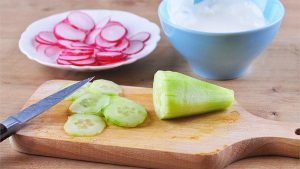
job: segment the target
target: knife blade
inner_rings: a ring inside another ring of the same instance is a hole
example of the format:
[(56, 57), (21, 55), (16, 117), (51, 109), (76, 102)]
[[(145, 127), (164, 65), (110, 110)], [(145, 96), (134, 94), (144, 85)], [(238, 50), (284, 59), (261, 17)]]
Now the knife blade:
[(13, 134), (25, 125), (25, 123), (42, 113), (55, 105), (71, 94), (84, 85), (92, 80), (95, 77), (91, 77), (84, 80), (80, 81), (65, 88), (41, 100), (37, 102), (22, 110), (16, 114), (9, 117), (1, 123), (0, 124), (0, 142), (1, 142)]

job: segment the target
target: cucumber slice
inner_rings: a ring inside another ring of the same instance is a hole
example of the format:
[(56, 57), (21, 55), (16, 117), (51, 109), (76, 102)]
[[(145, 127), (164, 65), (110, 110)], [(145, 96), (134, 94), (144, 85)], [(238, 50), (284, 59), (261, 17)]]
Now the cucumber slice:
[(232, 90), (228, 89), (215, 85), (190, 77), (180, 73), (168, 71), (159, 71), (154, 75), (153, 92), (153, 100), (155, 111), (157, 115), (160, 119), (167, 119), (198, 114), (219, 110), (226, 109), (233, 103), (234, 99), (234, 93)]
[(117, 96), (113, 97), (110, 105), (104, 109), (104, 110), (103, 114), (107, 122), (108, 122), (114, 125), (122, 127), (135, 127), (142, 123), (143, 123), (146, 118), (148, 113), (147, 112), (143, 106), (132, 101), (128, 99)]
[(101, 133), (105, 127), (106, 125), (104, 121), (103, 121), (101, 117), (95, 115), (81, 114), (75, 114), (73, 115), (68, 117), (68, 119), (66, 122), (64, 126), (64, 130), (68, 135), (73, 136), (94, 136)]
[[(89, 86), (90, 88), (91, 83), (88, 83), (86, 84), (77, 90), (72, 94), (65, 99), (67, 100), (72, 101), (76, 101), (75, 100), (89, 91)], [(71, 85), (72, 84), (74, 83), (70, 83), (66, 85), (66, 87)]]
[(110, 95), (118, 95), (122, 93), (122, 88), (118, 85), (115, 83), (111, 81), (100, 79), (101, 80), (97, 80), (93, 81), (91, 85), (90, 86), (90, 91), (96, 93), (100, 93)]
[(110, 100), (109, 96), (103, 95), (98, 94), (86, 93), (74, 101), (69, 108), (69, 110), (73, 113), (85, 114), (89, 114), (102, 115), (102, 109), (108, 105), (110, 101)]

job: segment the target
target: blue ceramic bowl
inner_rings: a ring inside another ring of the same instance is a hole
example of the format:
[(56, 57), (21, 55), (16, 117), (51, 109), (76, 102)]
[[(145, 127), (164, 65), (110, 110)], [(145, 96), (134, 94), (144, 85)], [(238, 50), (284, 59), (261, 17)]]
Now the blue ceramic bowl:
[(262, 28), (239, 32), (229, 33), (215, 33), (196, 31), (192, 30), (173, 24), (170, 22), (167, 10), (167, 0), (163, 0), (160, 5), (158, 11), (161, 24), (166, 35), (173, 46), (187, 61), (191, 65), (192, 69), (196, 74), (209, 79), (222, 80), (233, 79), (241, 76), (246, 72), (253, 61), (270, 43), (279, 29), (282, 20), (285, 12), (283, 6), (279, 0), (253, 0), (263, 12), (265, 18), (268, 24)]

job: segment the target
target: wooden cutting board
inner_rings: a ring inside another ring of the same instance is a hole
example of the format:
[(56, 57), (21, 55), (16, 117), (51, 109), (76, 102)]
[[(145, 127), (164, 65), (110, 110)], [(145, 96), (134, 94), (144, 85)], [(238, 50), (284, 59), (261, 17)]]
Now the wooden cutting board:
[[(18, 151), (30, 154), (99, 162), (142, 167), (153, 168), (176, 169), (192, 169), (196, 168), (209, 169), (217, 169), (222, 168), (235, 161), (243, 158), (262, 155), (277, 155), (298, 158), (300, 158), (300, 123), (286, 123), (271, 121), (257, 117), (249, 113), (236, 102), (228, 111), (219, 112), (172, 120), (159, 120), (155, 115), (152, 103), (152, 89), (148, 88), (130, 87), (124, 86), (124, 96), (144, 105), (149, 113), (149, 117), (144, 124), (137, 128), (128, 129), (112, 126), (108, 126), (100, 135), (93, 137), (71, 137), (65, 134), (63, 130), (63, 125), (67, 118), (70, 102), (64, 101), (58, 104), (31, 121), (21, 130), (14, 135), (10, 140), (13, 147)], [(34, 93), (25, 106), (29, 105), (59, 90), (70, 81), (54, 80), (45, 83)]]

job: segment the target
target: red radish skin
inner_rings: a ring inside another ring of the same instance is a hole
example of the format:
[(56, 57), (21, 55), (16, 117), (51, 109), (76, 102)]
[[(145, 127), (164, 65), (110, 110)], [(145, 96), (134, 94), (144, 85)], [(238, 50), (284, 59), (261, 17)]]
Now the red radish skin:
[(124, 54), (131, 55), (136, 54), (140, 52), (144, 49), (145, 45), (143, 42), (139, 41), (130, 41), (130, 45), (129, 48), (128, 48), (124, 51), (123, 52)]
[(67, 17), (67, 22), (74, 27), (85, 32), (89, 32), (93, 30), (95, 28), (95, 24), (93, 19), (88, 15), (84, 13), (79, 11), (74, 11), (76, 12), (71, 12)]
[(83, 55), (92, 55), (94, 52), (94, 50), (77, 50), (65, 49), (64, 51), (63, 49), (61, 55), (74, 55), (78, 56)]
[(111, 22), (107, 23), (106, 27), (114, 25), (118, 25), (124, 27), (125, 27), (121, 22), (115, 21), (109, 21)]
[(125, 27), (120, 25), (115, 24), (113, 25), (109, 25), (102, 29), (102, 31), (100, 33), (101, 38), (106, 41), (111, 42), (115, 42), (119, 41), (124, 38), (127, 34), (128, 31), (127, 30)]
[(59, 44), (57, 45), (63, 48), (70, 49), (72, 48), (71, 43), (72, 45), (72, 41), (66, 40), (58, 40), (57, 44)]
[(41, 44), (50, 45), (56, 45), (54, 43), (46, 41), (42, 39), (37, 35), (36, 37), (35, 35), (35, 41)]
[(60, 54), (59, 59), (69, 61), (74, 61), (85, 60), (90, 58), (90, 55), (82, 55), (78, 56), (68, 55), (63, 56), (61, 55)]
[(145, 42), (149, 40), (151, 36), (151, 34), (147, 32), (140, 32), (136, 34), (135, 34), (128, 39), (135, 41), (134, 40)]
[(43, 32), (39, 32), (37, 36), (39, 37), (39, 39), (43, 40), (41, 41), (49, 42), (49, 44), (56, 44), (57, 42), (57, 40), (54, 34), (52, 33), (54, 32), (46, 31), (41, 31)]
[(50, 46), (46, 48), (45, 48), (44, 52), (47, 57), (56, 57), (60, 54), (61, 50), (59, 47), (55, 46)]
[(89, 58), (89, 59), (74, 61), (70, 61), (73, 65), (80, 66), (94, 66), (96, 62), (95, 58)]
[(62, 48), (68, 49), (81, 50), (92, 50), (93, 48), (93, 47), (83, 43), (79, 42), (74, 42), (67, 40), (58, 40), (57, 45)]
[(58, 59), (56, 60), (57, 64), (64, 65), (72, 65), (72, 63), (66, 60)]
[(121, 61), (125, 59), (126, 57), (127, 56), (120, 52), (98, 52), (96, 55), (96, 60), (99, 62), (107, 62), (109, 63)]
[(86, 50), (92, 50), (95, 48), (93, 46), (85, 44), (86, 43), (78, 42), (73, 42), (72, 44), (71, 42), (71, 46), (73, 49)]
[(117, 42), (108, 42), (102, 39), (101, 36), (97, 36), (96, 41), (96, 45), (101, 48), (108, 48), (113, 47), (117, 45)]
[(96, 43), (96, 39), (99, 34), (100, 34), (101, 30), (100, 28), (96, 28), (98, 29), (94, 29), (87, 37), (85, 41), (86, 44), (93, 45)]
[(112, 17), (108, 16), (106, 17), (105, 17), (102, 19), (100, 21), (97, 25), (96, 28), (100, 28), (101, 29), (105, 27), (110, 21), (111, 23), (111, 18)]
[(128, 48), (130, 43), (128, 39), (124, 38), (121, 43), (114, 47), (108, 48), (105, 49), (105, 51), (117, 52), (121, 52), (127, 49)]
[(80, 42), (72, 42), (71, 45), (73, 47), (78, 47), (89, 48), (93, 48), (93, 47), (87, 44)]
[(67, 40), (74, 41), (79, 41), (81, 42), (85, 40), (86, 36), (86, 34), (82, 31), (78, 30), (67, 24), (61, 22), (56, 25), (54, 29), (54, 35), (55, 35), (57, 39)]

